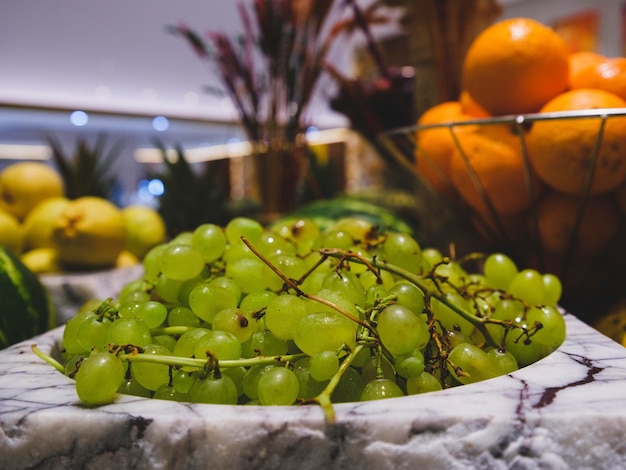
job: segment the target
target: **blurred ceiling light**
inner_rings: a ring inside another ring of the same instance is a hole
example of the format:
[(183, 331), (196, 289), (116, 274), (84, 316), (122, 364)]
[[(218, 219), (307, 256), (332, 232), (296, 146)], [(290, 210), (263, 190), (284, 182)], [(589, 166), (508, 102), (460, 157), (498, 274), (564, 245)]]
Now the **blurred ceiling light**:
[(0, 144), (0, 159), (19, 160), (48, 160), (50, 157), (50, 148), (45, 145), (33, 145), (11, 144)]
[(70, 115), (70, 122), (74, 125), (80, 127), (85, 126), (88, 122), (89, 118), (86, 112), (78, 110), (73, 112)]
[(152, 121), (152, 125), (153, 129), (159, 132), (161, 132), (165, 131), (169, 128), (170, 124), (169, 120), (164, 116), (155, 116)]

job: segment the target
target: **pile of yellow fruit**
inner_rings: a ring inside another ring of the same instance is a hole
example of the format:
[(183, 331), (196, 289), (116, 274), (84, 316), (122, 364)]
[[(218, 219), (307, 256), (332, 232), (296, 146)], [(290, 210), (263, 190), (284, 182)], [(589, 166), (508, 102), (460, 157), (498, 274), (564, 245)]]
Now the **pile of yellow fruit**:
[(126, 266), (138, 263), (149, 249), (165, 241), (167, 229), (158, 211), (146, 206), (136, 205), (119, 208), (108, 200), (100, 197), (88, 196), (72, 199), (66, 198), (63, 180), (53, 168), (41, 162), (24, 161), (7, 166), (0, 173), (0, 243), (19, 257), (29, 269), (37, 273), (54, 273), (106, 269)]
[[(478, 35), (469, 48), (463, 63), (462, 92), (457, 100), (440, 103), (427, 110), (419, 119), (415, 154), (418, 172), (441, 194), (458, 198), (476, 214), (476, 222), (487, 235), (503, 228), (510, 240), (524, 247), (535, 227), (528, 223), (535, 218), (544, 253), (556, 267), (567, 254), (571, 240), (577, 239), (574, 251), (586, 258), (595, 256), (617, 237), (626, 214), (626, 115), (614, 116), (606, 120), (584, 211), (579, 221), (578, 214), (583, 188), (588, 182), (590, 164), (601, 124), (599, 117), (528, 121), (525, 127), (499, 123), (497, 119), (481, 122), (483, 118), (580, 111), (608, 108), (626, 109), (626, 58), (610, 58), (594, 53), (571, 52), (560, 36), (550, 27), (528, 18), (512, 18), (495, 23)], [(530, 173), (531, 192), (526, 175), (527, 169)]]

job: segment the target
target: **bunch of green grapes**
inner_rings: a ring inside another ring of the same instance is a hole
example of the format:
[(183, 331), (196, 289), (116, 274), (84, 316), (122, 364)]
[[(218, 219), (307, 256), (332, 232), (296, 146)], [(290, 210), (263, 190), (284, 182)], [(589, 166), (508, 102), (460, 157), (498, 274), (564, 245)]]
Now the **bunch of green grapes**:
[(423, 249), (411, 235), (386, 230), (357, 218), (341, 219), (323, 231), (312, 221), (304, 219), (267, 228), (252, 219), (238, 217), (223, 227), (207, 223), (151, 250), (144, 259), (144, 276), (126, 285), (117, 299), (106, 299), (93, 308), (85, 308), (68, 321), (63, 333), (64, 373), (75, 379), (77, 395), (84, 403), (94, 405), (111, 402), (120, 393), (163, 399), (201, 403), (279, 405), (319, 403), (332, 415), (332, 403), (379, 399), (429, 392), (497, 377), (532, 363), (552, 353), (565, 339), (565, 322), (557, 307), (562, 288), (556, 276), (518, 267), (506, 254), (472, 254), (463, 259), (450, 259), (434, 248)]

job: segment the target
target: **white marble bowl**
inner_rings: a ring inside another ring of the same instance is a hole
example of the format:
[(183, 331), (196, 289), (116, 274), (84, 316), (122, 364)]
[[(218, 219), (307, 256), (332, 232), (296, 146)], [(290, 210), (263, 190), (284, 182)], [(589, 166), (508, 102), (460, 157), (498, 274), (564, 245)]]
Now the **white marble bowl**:
[(114, 404), (90, 409), (79, 404), (72, 381), (35, 356), (29, 347), (35, 343), (47, 354), (55, 350), (62, 334), (62, 327), (0, 352), (0, 469), (96, 468), (101, 469), (279, 469), (493, 469), (626, 469), (626, 349), (566, 313), (568, 338), (557, 351), (545, 359), (509, 375), (474, 384), (428, 394), (370, 402), (335, 405), (337, 423), (327, 423), (321, 410), (316, 405), (280, 407), (201, 405), (120, 396)]

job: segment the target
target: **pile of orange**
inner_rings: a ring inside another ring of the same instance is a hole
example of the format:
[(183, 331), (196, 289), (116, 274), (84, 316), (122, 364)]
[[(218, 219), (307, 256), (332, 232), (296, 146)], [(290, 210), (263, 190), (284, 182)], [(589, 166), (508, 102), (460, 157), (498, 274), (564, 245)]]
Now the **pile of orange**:
[[(528, 18), (513, 18), (495, 23), (478, 35), (468, 49), (463, 66), (463, 90), (458, 100), (439, 104), (424, 113), (418, 122), (415, 158), (418, 172), (437, 190), (447, 195), (452, 191), (490, 227), (509, 221), (524, 219), (530, 226), (529, 208), (535, 216), (535, 225), (544, 251), (550, 256), (561, 256), (570, 251), (592, 256), (605, 248), (623, 226), (626, 212), (626, 117), (620, 116), (547, 119), (555, 113), (600, 109), (626, 108), (626, 57), (611, 58), (592, 52), (570, 52), (566, 44), (552, 28)], [(520, 126), (505, 118), (526, 114), (526, 125)], [(491, 117), (503, 117), (512, 124), (495, 123)], [(438, 128), (427, 127), (440, 123)]]

